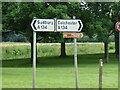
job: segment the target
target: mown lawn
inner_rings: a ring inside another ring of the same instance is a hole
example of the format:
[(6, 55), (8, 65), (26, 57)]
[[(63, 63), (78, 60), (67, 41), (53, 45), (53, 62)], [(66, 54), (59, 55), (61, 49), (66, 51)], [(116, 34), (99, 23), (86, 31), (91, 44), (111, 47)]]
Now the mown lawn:
[[(53, 54), (46, 56), (42, 56), (38, 58), (37, 71), (37, 77), (36, 87), (39, 88), (75, 88), (75, 80), (73, 59), (73, 55), (68, 54), (68, 57), (64, 58), (60, 58), (59, 55), (54, 55)], [(87, 52), (85, 51), (88, 47), (89, 51), (89, 53), (85, 54), (87, 53), (80, 53), (80, 50), (78, 50), (78, 54), (79, 78), (79, 88), (98, 88), (99, 86), (99, 59), (101, 59), (102, 57), (103, 61), (104, 61), (103, 49), (101, 49), (103, 46), (98, 47), (97, 45), (93, 47), (93, 46), (88, 44), (87, 46), (83, 45), (83, 47), (87, 47), (82, 49), (85, 49), (82, 51)], [(5, 88), (32, 88), (32, 65), (30, 62), (30, 58), (23, 58), (15, 59), (17, 58), (13, 59), (5, 59), (1, 62), (3, 62), (3, 70), (2, 74), (3, 76), (2, 87)], [(118, 88), (118, 62), (114, 54), (111, 53), (110, 56), (110, 62), (111, 63), (107, 64), (104, 62), (103, 68), (103, 88)], [(97, 50), (95, 51), (100, 50), (97, 52), (95, 52), (94, 48)], [(69, 44), (66, 48), (70, 47)], [(91, 52), (90, 50), (94, 49)], [(71, 49), (67, 49), (67, 51), (69, 50)], [(115, 50), (111, 50), (111, 52), (113, 51)], [(48, 52), (51, 53), (53, 52)]]

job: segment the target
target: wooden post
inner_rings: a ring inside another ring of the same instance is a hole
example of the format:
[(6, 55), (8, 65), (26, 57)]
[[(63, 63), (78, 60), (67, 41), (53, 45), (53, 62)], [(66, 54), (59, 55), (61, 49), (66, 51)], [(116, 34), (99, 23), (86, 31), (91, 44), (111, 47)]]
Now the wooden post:
[(101, 58), (99, 61), (99, 90), (102, 90), (102, 70), (103, 62)]

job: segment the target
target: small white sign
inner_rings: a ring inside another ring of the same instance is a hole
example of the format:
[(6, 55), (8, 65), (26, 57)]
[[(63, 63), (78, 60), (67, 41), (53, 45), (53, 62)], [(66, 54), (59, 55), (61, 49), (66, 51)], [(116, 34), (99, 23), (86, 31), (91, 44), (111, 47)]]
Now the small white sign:
[(33, 19), (32, 23), (31, 24), (33, 30), (36, 31), (43, 31), (41, 32), (48, 31), (53, 32), (54, 30), (54, 19)]
[(80, 19), (57, 19), (57, 31), (60, 32), (80, 32), (82, 30), (83, 26), (83, 25)]

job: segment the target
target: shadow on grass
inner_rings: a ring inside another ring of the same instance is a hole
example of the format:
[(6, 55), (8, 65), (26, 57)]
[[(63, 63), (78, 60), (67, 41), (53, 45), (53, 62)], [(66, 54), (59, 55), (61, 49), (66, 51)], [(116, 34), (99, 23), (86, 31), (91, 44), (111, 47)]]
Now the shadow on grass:
[[(69, 56), (63, 58), (58, 56), (42, 57), (38, 57), (38, 60), (37, 67), (61, 67), (62, 69), (62, 66), (67, 67), (73, 66), (74, 64), (74, 59), (73, 55)], [(28, 59), (20, 59), (4, 60), (2, 62), (2, 67), (8, 67), (15, 68), (13, 67), (17, 68), (15, 67), (21, 68), (25, 67), (27, 68), (32, 67), (32, 64), (30, 62), (30, 58), (26, 58)], [(99, 60), (99, 59), (103, 59), (105, 63), (104, 56), (104, 55), (100, 53), (101, 54), (92, 54), (82, 55), (78, 55), (78, 64), (81, 64), (79, 65), (84, 64), (82, 65), (87, 64), (97, 64), (98, 66)], [(116, 64), (118, 62), (117, 59), (116, 59), (114, 54), (110, 54), (110, 63), (108, 64)]]

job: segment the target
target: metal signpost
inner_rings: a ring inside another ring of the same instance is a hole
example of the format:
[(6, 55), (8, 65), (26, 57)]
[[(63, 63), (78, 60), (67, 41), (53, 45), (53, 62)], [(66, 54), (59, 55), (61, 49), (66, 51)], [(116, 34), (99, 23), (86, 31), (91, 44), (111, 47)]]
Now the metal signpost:
[[(116, 24), (115, 27), (119, 34), (119, 61), (120, 61), (120, 21), (118, 21)], [(120, 62), (119, 62), (120, 63)]]
[(36, 32), (38, 31), (42, 31), (40, 32), (44, 31), (45, 33), (45, 31), (49, 32), (53, 32), (54, 30), (54, 19), (38, 19), (34, 18), (31, 24), (31, 26), (33, 30), (33, 83), (32, 84), (33, 88), (35, 88), (36, 82)]
[[(75, 15), (72, 20), (63, 20), (65, 19), (61, 20), (63, 19), (58, 19), (57, 22), (57, 31), (61, 31), (60, 32), (62, 31), (67, 32), (80, 32), (82, 30), (83, 26), (83, 25), (80, 19), (76, 19)], [(64, 33), (63, 36), (65, 38), (74, 38), (74, 58), (75, 72), (75, 76), (76, 86), (76, 90), (78, 90), (79, 85), (78, 84), (78, 70), (77, 55), (77, 43), (76, 45), (77, 41), (77, 38), (82, 38), (83, 36), (83, 34), (81, 33)]]
[(76, 42), (77, 44), (77, 40), (78, 39), (74, 38), (74, 59), (75, 71), (75, 75), (76, 85), (76, 89), (78, 89), (78, 70), (77, 57), (77, 46)]
[(82, 38), (83, 36), (83, 34), (81, 33), (64, 33), (63, 36), (65, 38), (74, 38), (74, 59), (75, 71), (75, 75), (76, 85), (76, 89), (78, 89), (78, 71), (77, 58), (77, 46), (76, 42), (77, 44), (77, 39), (75, 38)]
[[(76, 42), (77, 44), (77, 40), (78, 39), (74, 38), (74, 61), (75, 69), (75, 73), (76, 85), (76, 90), (78, 90), (78, 70), (77, 57), (77, 46)], [(81, 26), (79, 26), (78, 30), (79, 30), (79, 33), (83, 27), (83, 25), (81, 21)], [(76, 18), (74, 15), (73, 17), (74, 21)], [(79, 22), (78, 20), (79, 24), (80, 25), (80, 21)]]
[(37, 32), (33, 31), (33, 85), (32, 83), (33, 87), (34, 88), (35, 88), (36, 82), (36, 33)]
[(72, 19), (38, 19), (34, 18), (31, 24), (32, 30), (33, 28), (33, 84), (32, 82), (33, 88), (35, 88), (36, 82), (36, 33), (37, 31), (44, 32), (55, 32), (53, 31), (60, 32), (75, 32), (73, 33), (64, 33), (64, 36), (62, 37), (67, 38), (74, 38), (74, 57), (75, 73), (76, 85), (76, 89), (78, 89), (78, 73), (77, 58), (77, 51), (76, 38), (82, 38), (83, 36), (83, 34), (81, 33), (74, 33), (76, 32), (80, 32), (82, 30), (83, 26), (83, 25), (80, 19), (75, 19), (75, 17)]
[[(120, 66), (120, 21), (118, 21), (115, 26), (115, 29), (118, 31), (119, 35), (119, 54), (118, 61), (119, 59), (119, 64)], [(119, 68), (120, 68), (120, 67), (119, 67)]]

